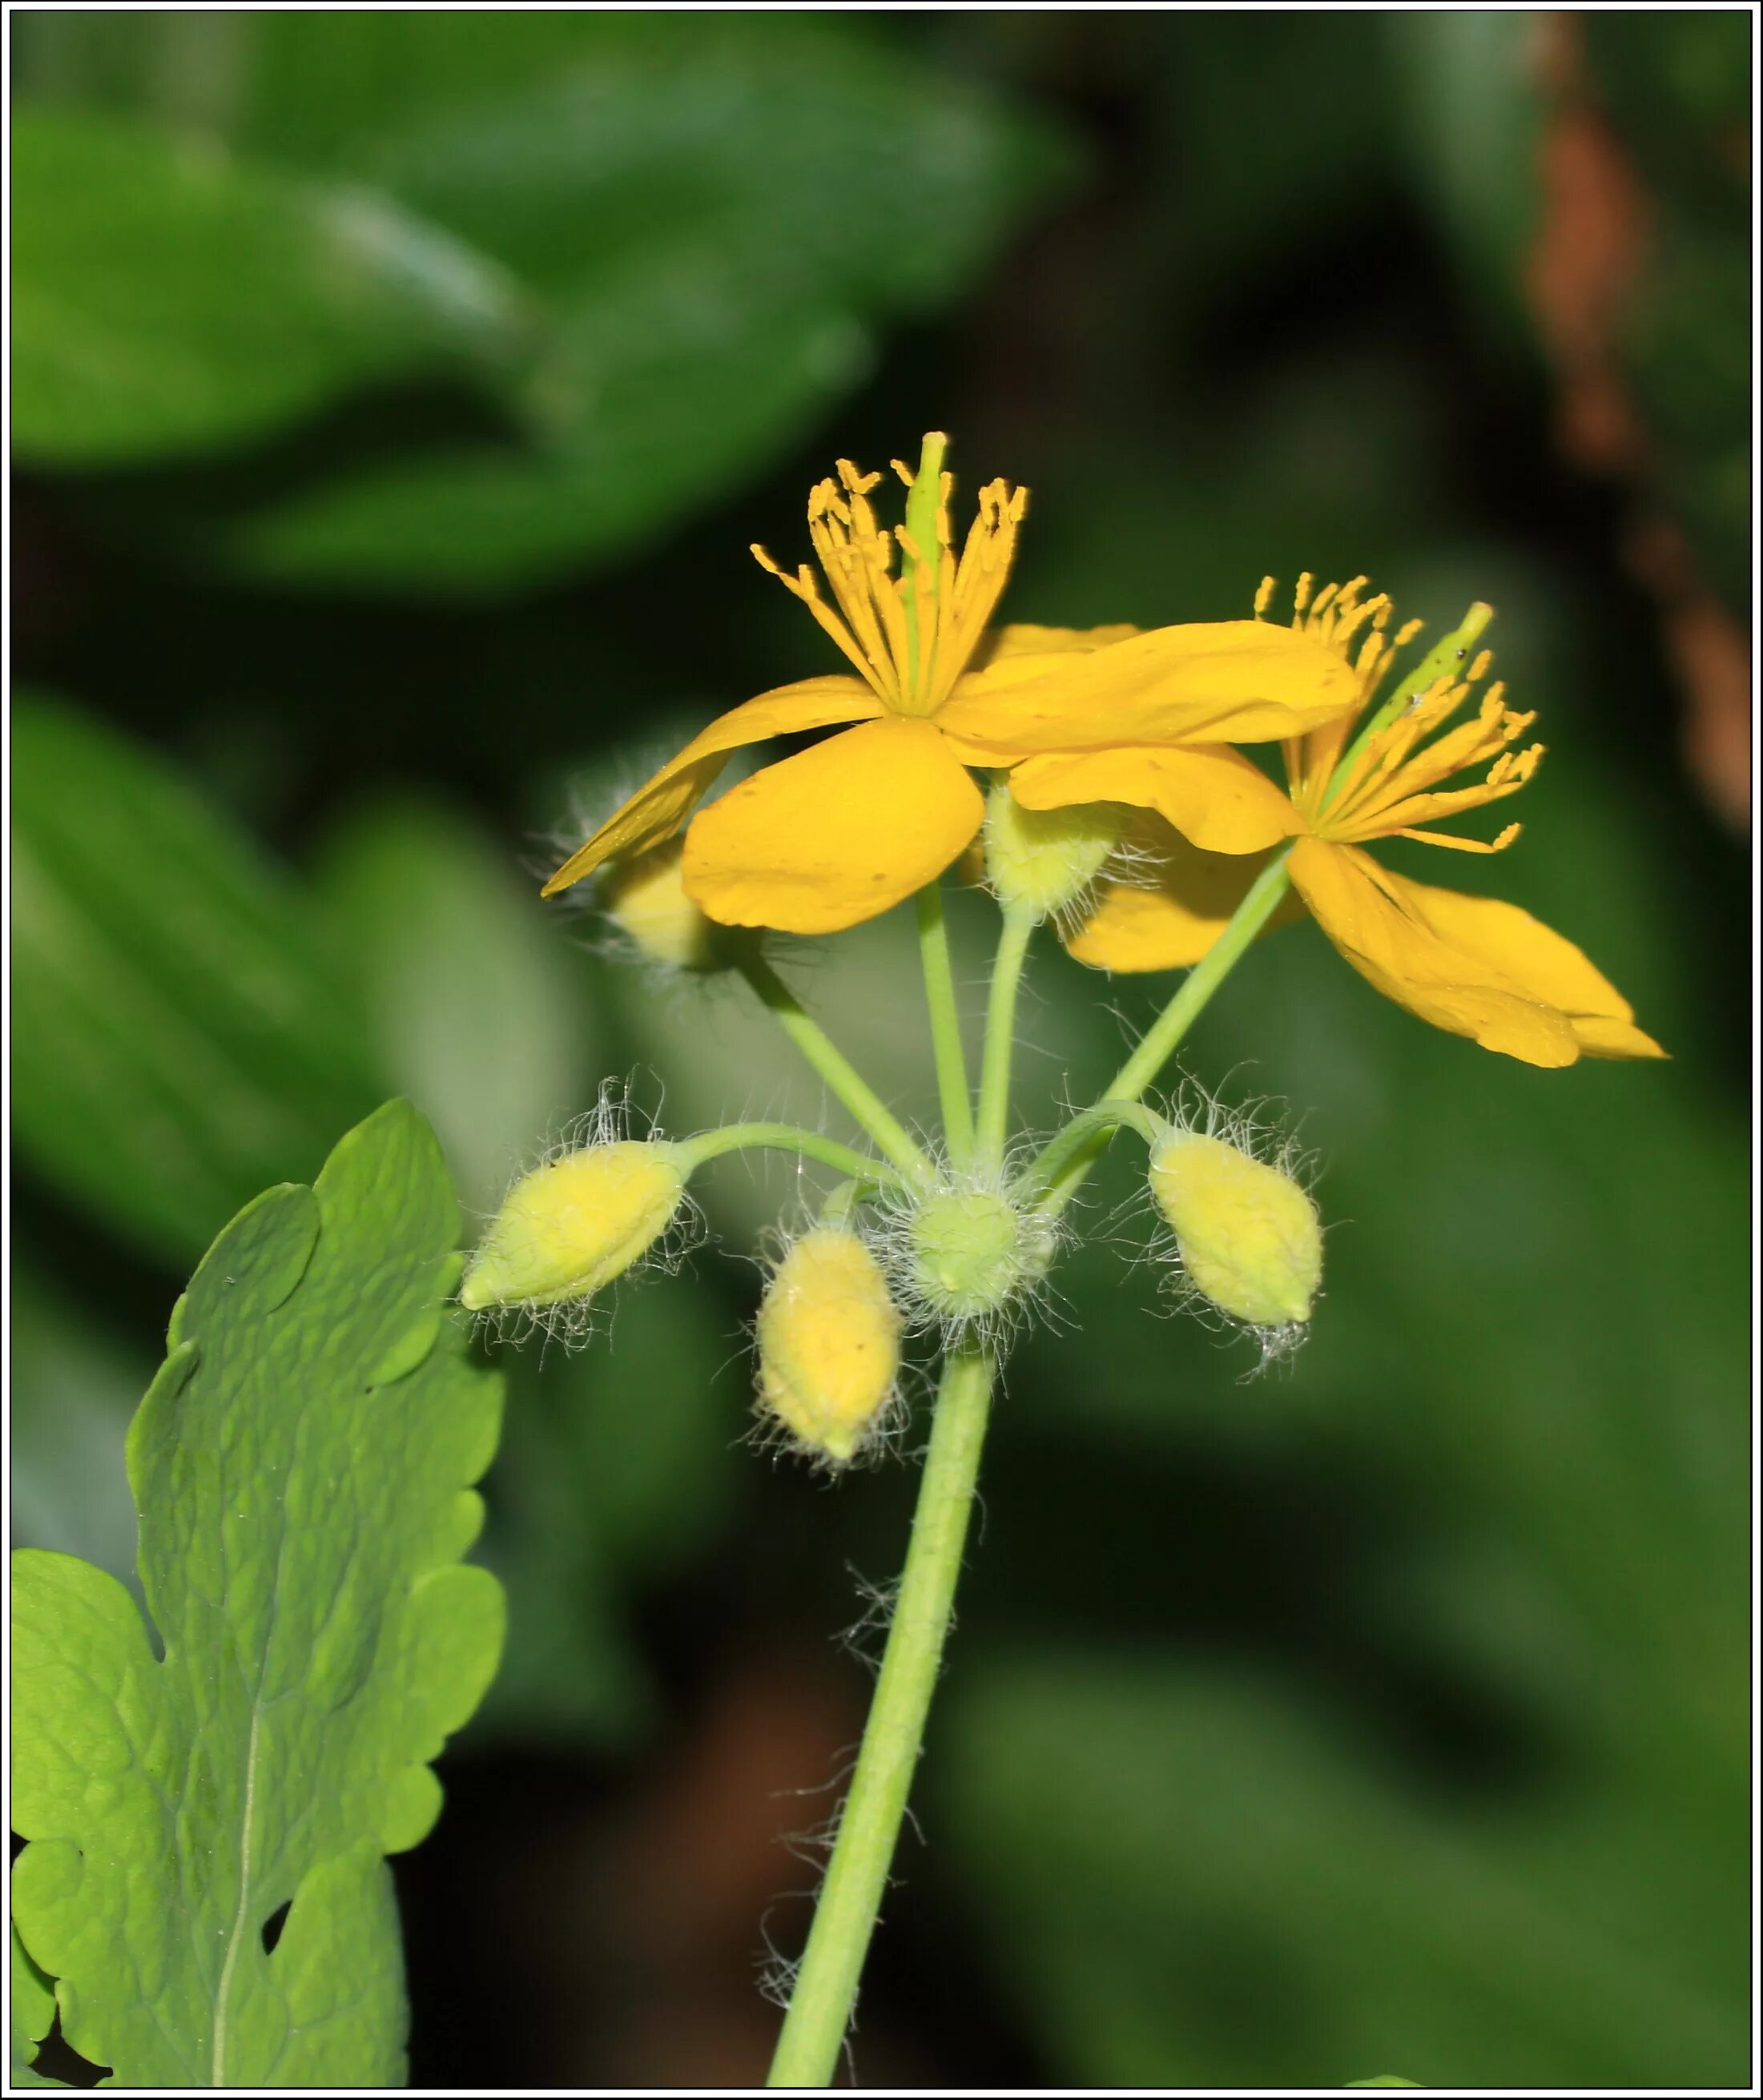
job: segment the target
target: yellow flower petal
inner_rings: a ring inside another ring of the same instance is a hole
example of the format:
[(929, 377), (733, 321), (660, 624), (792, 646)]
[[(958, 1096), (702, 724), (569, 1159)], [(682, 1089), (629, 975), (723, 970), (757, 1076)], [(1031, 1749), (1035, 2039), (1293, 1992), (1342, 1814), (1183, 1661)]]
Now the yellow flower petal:
[(1495, 968), (1533, 998), (1545, 1001), (1564, 1016), (1584, 1053), (1607, 1057), (1664, 1057), (1668, 1053), (1633, 1024), (1634, 1009), (1576, 946), (1520, 907), (1501, 899), (1473, 896), (1396, 876), (1385, 870), (1381, 878), (1407, 908), (1423, 919), (1449, 946)]
[(1018, 801), (1028, 809), (1044, 810), (1089, 802), (1119, 802), (1154, 810), (1194, 845), (1213, 853), (1235, 854), (1260, 851), (1300, 831), (1302, 822), (1288, 796), (1250, 762), (1226, 746), (1188, 748), (1126, 747), (1094, 752), (1048, 754), (1028, 759), (1011, 772), (1010, 788)]
[(1434, 1025), (1526, 1062), (1551, 1068), (1571, 1065), (1582, 1054), (1644, 1056), (1664, 1054), (1630, 1022), (1628, 1005), (1575, 947), (1514, 906), (1436, 889), (1393, 875), (1357, 849), (1306, 837), (1292, 848), (1291, 866), (1295, 885), (1332, 942), (1368, 980), (1394, 1000)]
[(715, 780), (733, 749), (775, 736), (877, 717), (883, 712), (881, 703), (861, 681), (837, 675), (810, 678), (763, 694), (720, 717), (623, 804), (550, 879), (541, 894), (548, 897), (571, 886), (615, 855), (642, 851), (672, 835)]
[(1135, 637), (1141, 630), (1129, 623), (1107, 624), (1083, 630), (1018, 623), (999, 626), (983, 639), (975, 655), (979, 666), (1025, 655), (1055, 655), (1089, 651)]
[(846, 732), (743, 781), (696, 818), (687, 835), (683, 870), (686, 890), (709, 916), (723, 923), (813, 934), (837, 931), (875, 916), (940, 874), (972, 840), (983, 818), (983, 798), (933, 724), (924, 718), (890, 716)]
[(1354, 673), (1337, 654), (1307, 635), (1257, 620), (1170, 626), (1082, 654), (1013, 655), (961, 679), (936, 718), (970, 762), (999, 764), (1049, 750), (1098, 750), (1113, 745), (1255, 742), (1299, 735), (1355, 706), (1359, 694)]
[[(1155, 854), (1154, 872), (1142, 887), (1111, 880), (1099, 885), (1095, 905), (1080, 926), (1064, 938), (1073, 958), (1090, 967), (1120, 973), (1141, 973), (1191, 966), (1204, 957), (1269, 857), (1206, 853), (1193, 846), (1153, 818), (1134, 840)], [(1285, 923), (1278, 914), (1270, 924)]]

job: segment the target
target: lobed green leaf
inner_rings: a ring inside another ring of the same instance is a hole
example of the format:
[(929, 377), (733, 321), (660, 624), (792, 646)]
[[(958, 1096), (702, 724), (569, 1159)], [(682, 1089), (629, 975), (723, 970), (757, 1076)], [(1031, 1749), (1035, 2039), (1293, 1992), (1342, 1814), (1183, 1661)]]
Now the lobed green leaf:
[(29, 1956), (51, 1979), (68, 2044), (126, 2085), (378, 2085), (402, 2082), (405, 2021), (398, 1926), (385, 1855), (419, 1842), (440, 1807), (430, 1761), (478, 1704), (502, 1643), (502, 1593), (486, 1571), (459, 1564), (481, 1521), (475, 1482), (491, 1458), (499, 1425), (500, 1381), (471, 1366), (442, 1303), (457, 1276), (457, 1209), (431, 1133), (406, 1103), (391, 1102), (342, 1140), (313, 1186), (273, 1188), (244, 1209), (215, 1242), (172, 1315), (167, 1356), (130, 1428), (127, 1466), (140, 1520), (139, 1571), (150, 1620), (114, 1577), (67, 1555), (26, 1549), (14, 1561), (14, 1823), (28, 1843), (13, 1869), (13, 1918)]

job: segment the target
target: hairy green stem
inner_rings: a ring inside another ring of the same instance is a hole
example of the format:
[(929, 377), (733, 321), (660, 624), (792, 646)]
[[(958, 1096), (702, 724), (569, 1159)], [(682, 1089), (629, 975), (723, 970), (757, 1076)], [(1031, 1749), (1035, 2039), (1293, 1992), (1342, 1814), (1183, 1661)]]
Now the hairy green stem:
[(884, 1894), (943, 1650), (970, 1520), (995, 1371), (993, 1359), (979, 1348), (953, 1350), (945, 1362), (904, 1573), (857, 1764), (839, 1816), (837, 1835), (767, 2082), (771, 2087), (811, 2088), (830, 2085), (855, 2005), (860, 1974)]
[(1039, 921), (1038, 914), (1022, 906), (1006, 907), (990, 990), (977, 1119), (975, 1158), (983, 1165), (996, 1165), (1002, 1159), (1006, 1132), (1018, 993), (1030, 940)]
[(1076, 1116), (1060, 1130), (1022, 1176), (1017, 1189), (1028, 1200), (1055, 1185), (1069, 1162), (1094, 1140), (1098, 1151), (1116, 1128), (1127, 1127), (1134, 1130), (1150, 1147), (1156, 1145), (1164, 1133), (1161, 1120), (1140, 1102), (1103, 1098)]
[(762, 956), (750, 951), (740, 964), (744, 976), (785, 1033), (833, 1094), (881, 1150), (910, 1181), (921, 1184), (931, 1178), (929, 1162), (910, 1135)]
[(921, 961), (945, 1138), (954, 1161), (963, 1163), (972, 1152), (974, 1140), (973, 1110), (940, 885), (934, 881), (917, 893), (917, 909)]
[[(1286, 896), (1291, 885), (1287, 853), (1282, 852), (1263, 868), (1232, 917), (1201, 961), (1188, 972), (1181, 986), (1151, 1026), (1099, 1099), (1109, 1104), (1136, 1103), (1169, 1058), (1210, 998)], [(1109, 1132), (1106, 1127), (1094, 1132), (1067, 1156), (1054, 1177), (1045, 1177), (1042, 1209), (1054, 1214), (1068, 1202), (1107, 1144)]]
[(750, 1122), (722, 1126), (686, 1140), (674, 1141), (672, 1148), (691, 1172), (709, 1160), (740, 1149), (767, 1148), (807, 1158), (839, 1171), (852, 1181), (873, 1188), (898, 1185), (903, 1178), (897, 1169), (865, 1156), (841, 1143), (801, 1127), (778, 1123)]

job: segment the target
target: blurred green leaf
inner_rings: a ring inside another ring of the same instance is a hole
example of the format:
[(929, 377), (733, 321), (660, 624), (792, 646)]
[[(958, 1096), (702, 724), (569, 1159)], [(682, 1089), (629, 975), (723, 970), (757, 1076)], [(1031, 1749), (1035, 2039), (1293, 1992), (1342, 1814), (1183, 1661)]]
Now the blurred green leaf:
[(131, 1586), (135, 1582), (135, 1514), (123, 1466), (124, 1442), (130, 1418), (153, 1368), (108, 1338), (88, 1315), (77, 1312), (29, 1265), (15, 1263), (11, 1270), (10, 1489), (13, 1541), (16, 1544), (77, 1555)]
[(550, 425), (525, 447), (476, 443), (395, 457), (338, 474), (236, 522), (217, 552), (229, 566), (284, 581), (325, 582), (360, 590), (418, 585), (488, 593), (543, 579), (652, 534), (684, 512), (730, 492), (870, 366), (870, 340), (854, 316), (786, 280), (762, 261), (676, 252), (556, 319), (545, 354), (528, 374), (526, 402)]
[(1702, 1957), (1708, 1936), (1743, 1944), (1743, 1873), (1675, 1873), (1650, 1836), (1643, 1807), (1593, 1789), (1522, 1815), (1443, 1811), (1284, 1695), (1160, 1664), (1041, 1659), (952, 1687), (943, 1776), (964, 1868), (983, 1901), (983, 1940), (1001, 1979), (1077, 2082), (1104, 2085), (1297, 2088), (1370, 2056), (1395, 2054), (1451, 2089), (1742, 2085), (1746, 2058), (1748, 1982), (1741, 1963), (1711, 1981)]
[(1429, 205), (1454, 253), (1453, 261), (1490, 332), (1516, 342), (1530, 334), (1520, 311), (1522, 262), (1536, 225), (1539, 205), (1535, 173), (1542, 115), (1533, 77), (1535, 17), (1523, 11), (1398, 11), (1381, 18), (1395, 68), (1391, 116), (1421, 197)]
[(241, 161), (213, 142), (162, 132), (131, 121), (71, 112), (24, 109), (12, 135), (13, 431), (23, 457), (66, 466), (131, 461), (258, 437), (369, 382), (467, 356), (505, 356), (524, 325), (519, 300), (507, 279), (463, 246), (377, 193), (315, 184)]
[(658, 1278), (626, 1286), (606, 1308), (609, 1330), (579, 1356), (531, 1348), (508, 1360), (515, 1396), (492, 1492), (484, 1552), (510, 1591), (507, 1661), (489, 1698), (485, 1723), (528, 1738), (565, 1736), (603, 1741), (626, 1739), (654, 1718), (656, 1693), (629, 1626), (631, 1608), (645, 1588), (677, 1573), (707, 1546), (729, 1516), (740, 1477), (737, 1444), (747, 1422), (741, 1373), (733, 1370), (735, 1321), (718, 1321), (719, 1295)]
[(471, 818), (437, 802), (407, 797), (362, 807), (329, 836), (314, 872), (316, 898), (366, 1014), (381, 1068), (434, 1123), (467, 1211), (481, 1215), (493, 1210), (515, 1171), (532, 1160), (542, 1141), (592, 1100), (603, 1075), (597, 1036), (586, 1010), (585, 960), (540, 906), (537, 882), (524, 883), (515, 859)]
[[(359, 24), (320, 16), (236, 18), (206, 33), (169, 26), (117, 69), (91, 39), (52, 32), (28, 70), (42, 94), (117, 99), (177, 115), (237, 149), (307, 166), (439, 227), (509, 273), (536, 319), (531, 355), (477, 375), (513, 427), (505, 443), (471, 439), (366, 458), (234, 516), (214, 545), (217, 558), (263, 575), (374, 589), (395, 585), (497, 591), (559, 572), (660, 527), (736, 486), (868, 368), (872, 323), (956, 297), (1068, 166), (1053, 130), (833, 19), (558, 17), (528, 20), (417, 12)], [(192, 38), (226, 90), (193, 99), (167, 87), (164, 52)], [(281, 291), (296, 306), (308, 295), (291, 280)]]
[(358, 1119), (381, 1091), (360, 1022), (321, 955), (295, 895), (255, 850), (160, 760), (99, 721), (62, 705), (23, 699), (13, 714), (13, 1105), (20, 1150), (36, 1170), (103, 1221), (155, 1253), (181, 1259), (201, 1248), (236, 1207), (263, 1185), (316, 1169), (340, 1130)]

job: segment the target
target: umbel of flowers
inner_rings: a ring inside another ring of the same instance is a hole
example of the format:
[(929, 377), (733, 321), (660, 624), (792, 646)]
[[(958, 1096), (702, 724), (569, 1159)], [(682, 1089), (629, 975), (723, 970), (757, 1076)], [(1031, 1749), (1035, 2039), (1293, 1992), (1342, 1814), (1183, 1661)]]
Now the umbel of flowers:
[[(833, 2075), (883, 1890), (944, 1640), (999, 1367), (1073, 1231), (1072, 1200), (1098, 1157), (1123, 1131), (1145, 1145), (1147, 1207), (1181, 1302), (1250, 1332), (1266, 1361), (1307, 1335), (1323, 1277), (1322, 1223), (1289, 1149), (1228, 1114), (1164, 1114), (1147, 1099), (1197, 1016), (1253, 940), (1306, 914), (1375, 988), (1429, 1024), (1533, 1065), (1663, 1056), (1619, 994), (1575, 946), (1512, 902), (1412, 880), (1370, 849), (1393, 836), (1472, 855), (1503, 853), (1520, 827), (1485, 837), (1453, 827), (1525, 787), (1543, 753), (1490, 670), (1481, 604), (1427, 651), (1364, 578), (1319, 589), (1300, 578), (1289, 621), (1270, 620), (1270, 580), (1240, 620), (1077, 630), (997, 623), (1027, 493), (993, 480), (958, 532), (943, 436), (930, 435), (915, 469), (892, 462), (903, 495), (890, 523), (880, 477), (844, 461), (810, 492), (806, 527), (815, 559), (789, 571), (753, 549), (844, 660), (721, 715), (605, 818), (544, 886), (549, 896), (583, 883), (630, 952), (678, 972), (739, 972), (864, 1136), (861, 1148), (789, 1124), (740, 1122), (682, 1139), (634, 1135), (610, 1108), (515, 1185), (465, 1271), (461, 1303), (495, 1322), (585, 1336), (596, 1293), (638, 1265), (678, 1253), (695, 1173), (724, 1152), (768, 1146), (828, 1169), (834, 1183), (814, 1215), (780, 1230), (756, 1325), (758, 1408), (778, 1440), (832, 1470), (888, 1447), (908, 1361), (941, 1357), (916, 1517), (877, 1690), (773, 2067), (774, 2085), (822, 2085)], [(777, 973), (778, 937), (835, 934), (911, 899), (917, 914), (941, 1131), (911, 1132)], [(1018, 988), (1041, 928), (1098, 972), (1182, 972), (1164, 1008), (1095, 1101), (1038, 1134), (1011, 1122), (1011, 1067)], [(1001, 912), (979, 1074), (969, 1072), (942, 898), (949, 876), (985, 883)], [(817, 739), (707, 799), (736, 750), (805, 733)]]

